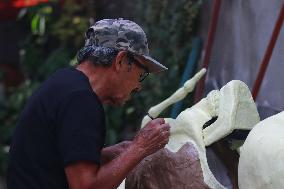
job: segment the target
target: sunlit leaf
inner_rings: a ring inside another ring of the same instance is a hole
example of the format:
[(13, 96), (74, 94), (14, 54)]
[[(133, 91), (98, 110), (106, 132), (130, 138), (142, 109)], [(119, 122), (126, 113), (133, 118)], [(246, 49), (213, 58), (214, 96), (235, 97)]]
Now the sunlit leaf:
[(31, 30), (33, 34), (37, 34), (38, 32), (38, 28), (40, 17), (38, 14), (34, 16), (31, 21)]
[(134, 112), (135, 108), (134, 107), (130, 107), (126, 109), (126, 114), (130, 114)]

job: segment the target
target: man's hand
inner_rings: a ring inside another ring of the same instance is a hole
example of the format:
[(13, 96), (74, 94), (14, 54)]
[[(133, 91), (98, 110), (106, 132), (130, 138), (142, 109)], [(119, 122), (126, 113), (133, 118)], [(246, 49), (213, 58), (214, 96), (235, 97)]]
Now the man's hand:
[(117, 188), (122, 181), (129, 173), (142, 159), (164, 147), (168, 142), (170, 133), (169, 132), (170, 127), (165, 123), (164, 119), (156, 119), (151, 121), (142, 129), (138, 133), (132, 142), (124, 142), (108, 148), (116, 148), (119, 155), (115, 158), (107, 163), (100, 166), (91, 161), (81, 161), (72, 163), (65, 167), (65, 172), (67, 177), (68, 183), (70, 189), (88, 189), (93, 188), (108, 189), (112, 189)]
[(159, 118), (151, 121), (147, 123), (147, 125), (141, 129), (135, 137), (133, 141), (132, 145), (136, 146), (137, 150), (142, 153), (145, 157), (153, 153), (154, 153), (160, 149), (164, 148), (164, 146), (168, 143), (170, 134), (170, 128), (169, 124), (166, 124), (163, 118)]

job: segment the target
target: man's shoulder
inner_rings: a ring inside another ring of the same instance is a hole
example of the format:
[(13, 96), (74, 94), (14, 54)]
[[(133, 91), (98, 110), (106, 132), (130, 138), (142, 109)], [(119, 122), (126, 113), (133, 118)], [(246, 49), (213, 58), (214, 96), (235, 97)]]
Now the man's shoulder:
[(58, 95), (63, 92), (63, 95), (67, 95), (72, 93), (78, 91), (86, 90), (91, 91), (91, 88), (88, 79), (83, 73), (78, 70), (74, 68), (64, 68), (66, 69), (61, 69), (57, 71), (53, 74), (44, 82), (40, 88), (41, 92), (46, 93), (55, 93)]
[(90, 86), (87, 76), (86, 76), (80, 71), (74, 68), (64, 68), (66, 69), (61, 69), (59, 70), (49, 77), (46, 83), (51, 83), (55, 85), (55, 86), (58, 85), (61, 87), (65, 87), (63, 86), (70, 87), (78, 87), (81, 89), (85, 88), (89, 88)]
[(78, 70), (74, 68), (64, 68), (66, 69), (61, 69), (57, 71), (53, 74), (46, 80), (42, 83), (40, 87), (36, 90), (30, 98), (28, 104), (37, 104), (40, 100), (40, 103), (45, 105), (46, 106), (57, 106), (56, 104), (60, 103), (71, 96), (81, 91), (85, 91), (87, 93), (94, 95), (90, 85), (88, 79), (83, 73)]

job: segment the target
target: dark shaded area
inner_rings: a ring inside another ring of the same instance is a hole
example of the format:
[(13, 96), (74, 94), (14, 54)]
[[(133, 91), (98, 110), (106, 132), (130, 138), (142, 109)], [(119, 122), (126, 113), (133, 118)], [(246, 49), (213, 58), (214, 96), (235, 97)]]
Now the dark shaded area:
[[(225, 140), (235, 139), (236, 140), (245, 140), (247, 137), (250, 131), (251, 130), (243, 130), (237, 129), (235, 130), (230, 134), (226, 137), (225, 136)], [(218, 118), (219, 117), (213, 117), (212, 119), (208, 121), (203, 125), (203, 129), (204, 129), (214, 123)]]
[(138, 0), (131, 0), (133, 1), (125, 0), (94, 0), (95, 7), (96, 11), (96, 19), (98, 20), (106, 18), (123, 18), (131, 20), (137, 20), (137, 15), (140, 13), (138, 12), (137, 11), (137, 4), (141, 2)]
[[(237, 140), (245, 140), (248, 135), (250, 131), (251, 130), (239, 130), (237, 129), (227, 136), (219, 141), (218, 141), (207, 147), (208, 148), (212, 148), (218, 157), (224, 164), (228, 171), (228, 173), (232, 183), (233, 189), (238, 189), (238, 167), (239, 155), (236, 151), (231, 149), (230, 147), (230, 143), (232, 139)], [(218, 118), (219, 117), (213, 117), (212, 119), (208, 121), (203, 125), (203, 129), (209, 126), (215, 122)]]
[(203, 125), (203, 129), (204, 129), (214, 123), (218, 118), (219, 117), (213, 117), (212, 119), (208, 121)]
[(226, 167), (228, 171), (228, 175), (230, 178), (232, 183), (233, 189), (238, 189), (238, 167), (239, 155), (235, 150), (231, 150), (228, 142), (224, 139), (210, 145), (209, 147), (212, 147), (217, 156), (225, 166)]

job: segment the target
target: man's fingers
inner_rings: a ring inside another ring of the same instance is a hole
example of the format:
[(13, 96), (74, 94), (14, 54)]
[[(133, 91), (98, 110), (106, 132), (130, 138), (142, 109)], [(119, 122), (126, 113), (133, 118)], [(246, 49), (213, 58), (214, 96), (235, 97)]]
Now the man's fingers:
[(169, 124), (163, 124), (158, 127), (158, 128), (160, 132), (166, 131), (170, 131), (170, 127)]
[(169, 141), (169, 137), (167, 137), (161, 142), (166, 145), (166, 143), (167, 145)]
[(164, 118), (157, 118), (151, 121), (151, 123), (155, 125), (156, 124), (164, 124), (165, 122)]
[(165, 131), (163, 132), (162, 133), (162, 134), (165, 138), (166, 139), (168, 140), (170, 136), (170, 132), (169, 131)]
[(170, 130), (170, 125), (167, 123), (161, 125), (164, 130)]
[[(143, 146), (151, 153), (155, 152), (160, 149), (166, 147), (164, 146), (168, 143), (170, 134), (170, 126), (167, 122), (166, 124), (165, 121), (163, 118), (159, 118), (149, 122), (146, 127), (145, 127), (139, 132), (138, 136), (142, 135), (141, 140), (143, 144), (144, 142), (144, 145)], [(140, 138), (139, 136), (138, 139)]]
[(161, 141), (167, 141), (166, 144), (168, 142), (170, 135), (170, 130), (165, 130), (164, 128), (164, 130), (160, 132), (160, 135)]
[(166, 135), (164, 134), (170, 134), (170, 130), (167, 128), (163, 128), (161, 129), (160, 130), (160, 134)]
[(165, 140), (164, 138), (159, 145), (162, 149), (163, 148), (168, 144), (169, 140), (168, 136)]

